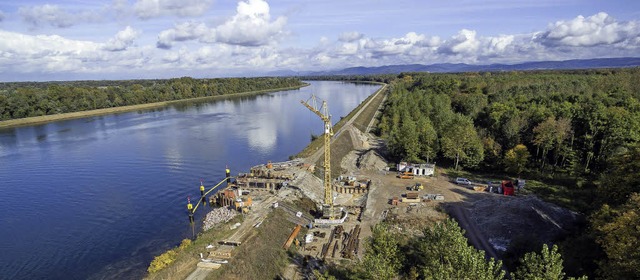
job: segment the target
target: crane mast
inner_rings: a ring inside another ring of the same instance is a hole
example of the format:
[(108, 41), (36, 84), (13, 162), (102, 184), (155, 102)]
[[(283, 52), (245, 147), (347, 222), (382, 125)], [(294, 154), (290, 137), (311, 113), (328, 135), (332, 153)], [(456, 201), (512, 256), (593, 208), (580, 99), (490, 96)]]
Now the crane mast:
[[(329, 218), (334, 219), (333, 202), (331, 183), (330, 153), (330, 143), (333, 132), (329, 113), (327, 103), (323, 100), (320, 108), (318, 110), (316, 95), (312, 95), (310, 99), (306, 101), (301, 100), (300, 102), (306, 107), (318, 116), (319, 116), (324, 123), (324, 188), (325, 192), (324, 199), (324, 204), (329, 206)], [(308, 104), (310, 100), (312, 104)]]

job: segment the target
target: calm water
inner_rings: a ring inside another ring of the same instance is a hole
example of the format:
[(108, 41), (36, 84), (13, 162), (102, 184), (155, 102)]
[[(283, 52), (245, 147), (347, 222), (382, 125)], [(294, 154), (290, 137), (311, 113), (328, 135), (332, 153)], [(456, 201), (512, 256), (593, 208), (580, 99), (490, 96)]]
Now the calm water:
[(257, 96), (171, 106), (166, 108), (55, 122), (43, 125), (0, 130), (0, 279), (141, 279), (153, 257), (192, 235), (185, 209), (187, 196), (199, 196), (199, 180), (203, 179), (207, 188), (224, 178), (225, 164), (235, 173), (247, 171), (251, 166), (269, 161), (284, 161), (308, 144), (311, 133), (322, 133), (322, 122), (298, 101), (307, 98), (313, 93), (328, 101), (334, 123), (345, 115), (376, 90), (378, 86), (331, 82), (311, 82), (311, 86), (298, 90), (278, 92)]

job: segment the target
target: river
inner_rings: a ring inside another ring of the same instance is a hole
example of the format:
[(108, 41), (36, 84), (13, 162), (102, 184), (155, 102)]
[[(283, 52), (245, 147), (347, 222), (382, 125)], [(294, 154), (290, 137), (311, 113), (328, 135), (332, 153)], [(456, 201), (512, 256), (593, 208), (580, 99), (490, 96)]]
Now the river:
[[(143, 277), (153, 257), (178, 244), (182, 239), (193, 237), (186, 210), (187, 196), (198, 197), (201, 178), (208, 189), (223, 178), (226, 165), (234, 174), (247, 171), (251, 166), (271, 161), (284, 161), (304, 148), (310, 141), (310, 134), (320, 135), (323, 129), (322, 121), (299, 102), (313, 94), (328, 101), (333, 123), (346, 115), (379, 87), (375, 85), (322, 81), (312, 81), (310, 87), (246, 97), (230, 97), (223, 100), (183, 103), (162, 108), (69, 120), (0, 130), (0, 279), (135, 279)], [(202, 213), (195, 217), (202, 220)]]

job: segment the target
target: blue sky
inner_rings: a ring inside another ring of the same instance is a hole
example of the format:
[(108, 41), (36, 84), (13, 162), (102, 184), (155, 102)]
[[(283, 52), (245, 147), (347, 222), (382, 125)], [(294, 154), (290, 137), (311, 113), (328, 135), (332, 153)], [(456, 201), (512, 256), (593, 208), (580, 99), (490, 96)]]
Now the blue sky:
[(159, 78), (190, 76), (196, 77), (249, 76), (283, 70), (306, 71), (337, 69), (356, 66), (375, 66), (412, 63), (429, 64), (446, 62), (480, 64), (587, 58), (640, 56), (640, 1), (584, 1), (452, 0), (446, 1), (384, 0), (270, 0), (131, 0), (97, 1), (84, 0), (44, 1), (0, 1), (0, 81), (100, 79)]

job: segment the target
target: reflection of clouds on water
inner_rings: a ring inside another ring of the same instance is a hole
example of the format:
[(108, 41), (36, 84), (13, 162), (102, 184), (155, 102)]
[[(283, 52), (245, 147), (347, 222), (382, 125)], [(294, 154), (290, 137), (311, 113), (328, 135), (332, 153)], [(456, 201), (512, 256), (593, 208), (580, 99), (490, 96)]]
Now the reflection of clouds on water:
[(273, 116), (275, 115), (261, 114), (254, 114), (249, 117), (249, 121), (252, 125), (246, 129), (246, 139), (248, 140), (248, 144), (251, 148), (264, 154), (271, 153), (275, 147), (277, 142), (277, 128)]
[(180, 146), (174, 141), (170, 141), (165, 148), (166, 148), (164, 152), (165, 154), (165, 158), (167, 161), (167, 165), (170, 169), (175, 170), (180, 170), (183, 164), (183, 157), (180, 151)]

